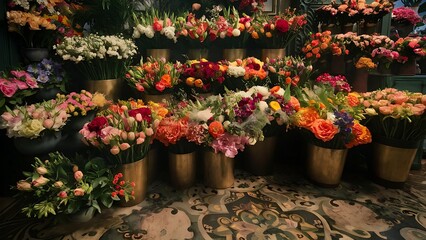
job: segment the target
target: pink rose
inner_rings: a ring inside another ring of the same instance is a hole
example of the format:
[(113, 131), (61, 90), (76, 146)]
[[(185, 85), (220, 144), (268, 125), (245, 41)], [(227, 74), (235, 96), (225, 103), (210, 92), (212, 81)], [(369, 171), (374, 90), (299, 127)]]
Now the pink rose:
[(386, 115), (390, 115), (393, 111), (393, 109), (389, 106), (383, 106), (379, 107), (379, 109), (380, 113)]
[(38, 187), (44, 186), (46, 184), (48, 184), (46, 183), (50, 181), (50, 180), (42, 176), (41, 176), (32, 182), (33, 186)]
[(76, 181), (81, 181), (83, 177), (83, 173), (81, 171), (77, 171), (74, 173), (74, 177)]
[(48, 128), (46, 129), (51, 129), (53, 127), (54, 123), (55, 122), (51, 119), (45, 119), (43, 122), (43, 127)]
[(120, 151), (119, 147), (115, 145), (116, 146), (114, 146), (110, 149), (110, 153), (114, 155), (117, 155)]
[(73, 191), (75, 196), (84, 196), (85, 192), (84, 189), (80, 188), (75, 188), (77, 189), (73, 189), (75, 190)]
[(11, 74), (16, 77), (19, 78), (26, 76), (26, 72), (24, 71), (19, 71), (13, 70), (9, 72), (11, 73)]
[(30, 77), (26, 77), (26, 83), (30, 88), (35, 89), (33, 88), (38, 88), (38, 84), (37, 83), (34, 79)]
[(28, 191), (32, 190), (31, 183), (28, 182), (24, 180), (19, 180), (21, 181), (17, 182), (17, 189), (23, 191)]
[(12, 79), (12, 82), (17, 85), (18, 89), (22, 90), (27, 89), (28, 89), (28, 85), (24, 82), (21, 81), (17, 79)]
[(68, 194), (67, 196), (67, 192), (63, 191), (59, 192), (57, 196), (62, 199), (63, 199), (67, 198)]
[(11, 97), (15, 94), (18, 89), (17, 85), (13, 83), (8, 81), (5, 79), (0, 79), (0, 91), (7, 97)]
[(37, 169), (36, 167), (36, 172), (41, 175), (43, 175), (47, 173), (49, 171), (44, 167), (38, 167)]

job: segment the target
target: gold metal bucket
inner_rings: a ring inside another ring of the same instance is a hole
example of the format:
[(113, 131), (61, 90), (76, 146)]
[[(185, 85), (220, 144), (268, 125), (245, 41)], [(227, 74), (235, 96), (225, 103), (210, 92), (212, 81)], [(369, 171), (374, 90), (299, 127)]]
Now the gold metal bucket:
[(204, 182), (207, 186), (218, 189), (223, 189), (228, 188), (232, 186), (234, 182), (234, 159), (226, 157), (223, 153), (215, 153), (212, 151), (204, 151)]
[(85, 84), (85, 89), (92, 93), (96, 92), (103, 93), (108, 100), (116, 100), (120, 99), (121, 95), (122, 87), (122, 80), (120, 79), (108, 79), (104, 80), (87, 80)]
[(286, 53), (286, 52), (284, 48), (280, 48), (278, 49), (262, 49), (261, 56), (261, 60), (264, 61), (266, 60), (266, 58), (272, 59), (276, 59), (285, 57)]
[(134, 193), (134, 199), (127, 202), (123, 199), (120, 200), (120, 206), (125, 207), (133, 206), (138, 204), (142, 202), (145, 198), (148, 186), (147, 175), (147, 159), (146, 157), (141, 160), (131, 163), (121, 165), (117, 167), (115, 172), (117, 173), (122, 172), (123, 176), (122, 180), (131, 182), (135, 182)]
[(170, 179), (171, 185), (177, 189), (185, 189), (194, 185), (196, 178), (196, 151), (191, 153), (181, 154), (169, 153), (169, 167)]
[(264, 141), (260, 141), (255, 144), (251, 146), (247, 146), (243, 153), (245, 156), (245, 160), (248, 169), (252, 174), (260, 176), (264, 176), (272, 173), (275, 155), (275, 151), (277, 142), (277, 136), (273, 136), (271, 137), (265, 137)]
[(158, 59), (163, 58), (167, 61), (171, 60), (170, 59), (171, 52), (170, 49), (148, 49), (146, 50), (147, 54), (147, 57), (150, 57)]
[(246, 49), (223, 49), (223, 55), (222, 59), (225, 59), (229, 61), (234, 61), (238, 59), (244, 59), (246, 55)]

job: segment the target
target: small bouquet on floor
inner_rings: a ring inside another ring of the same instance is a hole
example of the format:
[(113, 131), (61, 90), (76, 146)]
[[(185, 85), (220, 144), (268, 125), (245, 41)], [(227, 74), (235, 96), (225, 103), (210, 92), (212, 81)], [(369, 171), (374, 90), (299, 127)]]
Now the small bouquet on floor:
[(164, 61), (166, 59), (160, 59), (148, 58), (145, 63), (142, 58), (139, 66), (131, 66), (127, 72), (125, 78), (130, 86), (134, 88), (140, 92), (146, 92), (152, 94), (172, 93), (174, 88), (179, 82), (180, 75), (182, 70), (182, 64), (179, 62), (173, 63)]
[(0, 109), (3, 110), (4, 106), (21, 105), (25, 98), (35, 94), (39, 86), (36, 79), (27, 72), (22, 70), (12, 70), (9, 72), (0, 72)]
[(357, 145), (370, 143), (372, 141), (370, 130), (359, 122), (363, 119), (362, 108), (359, 104), (359, 95), (356, 93), (335, 92), (335, 89), (329, 85), (321, 85), (315, 85), (310, 88), (305, 88), (298, 92), (298, 97), (301, 106), (295, 115), (296, 121), (296, 126), (302, 128), (308, 139), (315, 145), (326, 148), (337, 149), (343, 149), (350, 148)]
[(384, 88), (386, 89), (367, 92), (362, 94), (361, 103), (365, 108), (364, 112), (367, 117), (367, 124), (375, 139), (385, 139), (393, 141), (417, 142), (424, 139), (426, 132), (426, 115), (425, 111), (426, 107), (426, 96), (421, 93), (415, 93), (407, 91), (403, 91), (392, 88)]
[(35, 217), (40, 218), (47, 217), (51, 215), (68, 214), (72, 214), (81, 211), (92, 211), (88, 208), (93, 208), (93, 213), (96, 211), (101, 212), (101, 208), (110, 208), (114, 202), (123, 199), (131, 199), (133, 195), (134, 182), (122, 181), (123, 174), (119, 173), (114, 176), (111, 171), (102, 158), (92, 158), (88, 160), (79, 156), (72, 161), (60, 153), (50, 153), (48, 159), (43, 161), (36, 157), (32, 172), (23, 172), (26, 178), (17, 182), (16, 188), (19, 192), (19, 196), (30, 199), (28, 204), (22, 208), (22, 212), (28, 217)]

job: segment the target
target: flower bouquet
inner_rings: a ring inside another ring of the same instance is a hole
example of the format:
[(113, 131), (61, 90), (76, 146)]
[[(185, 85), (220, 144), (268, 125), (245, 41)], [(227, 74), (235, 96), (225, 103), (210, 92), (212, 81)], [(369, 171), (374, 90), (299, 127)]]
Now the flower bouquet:
[(345, 76), (340, 75), (334, 76), (331, 75), (327, 73), (324, 73), (316, 78), (315, 82), (325, 85), (329, 85), (335, 89), (333, 90), (337, 93), (338, 92), (343, 92), (347, 93), (351, 92), (351, 87), (348, 83)]
[(244, 15), (240, 16), (238, 12), (235, 8), (229, 8), (223, 10), (223, 16), (218, 15), (213, 18), (209, 21), (209, 36), (211, 41), (216, 41), (225, 49), (245, 49), (249, 35), (247, 30), (251, 25), (251, 17)]
[(224, 83), (225, 88), (229, 90), (239, 90), (244, 91), (254, 86), (268, 86), (270, 83), (268, 76), (268, 72), (263, 62), (256, 58), (252, 57), (249, 57), (244, 59), (237, 59), (236, 61), (230, 62), (224, 61), (223, 65), (226, 70), (226, 75)]
[(95, 214), (94, 209), (101, 213), (101, 207), (105, 207), (110, 208), (114, 201), (120, 200), (120, 198), (127, 199), (133, 198), (133, 188), (136, 183), (121, 180), (123, 175), (120, 173), (114, 176), (102, 158), (80, 159), (71, 160), (57, 152), (55, 153), (50, 153), (48, 160), (42, 161), (36, 157), (32, 172), (24, 172), (26, 179), (18, 181), (15, 188), (20, 191), (19, 195), (25, 198), (30, 198), (29, 204), (22, 208), (22, 212), (29, 217), (43, 218), (51, 215), (66, 214), (71, 216), (80, 212), (85, 212)]
[[(388, 49), (383, 47), (379, 47), (372, 50), (371, 55), (374, 61), (377, 65), (378, 70), (382, 73), (386, 73), (390, 72), (390, 69), (390, 65), (399, 58), (399, 53), (390, 49)], [(387, 70), (385, 69), (389, 69), (389, 70)]]
[(256, 15), (252, 23), (252, 26), (249, 30), (252, 38), (256, 40), (259, 44), (260, 48), (267, 49), (265, 48), (276, 49), (285, 49), (290, 43), (297, 35), (298, 31), (300, 31), (307, 22), (305, 14), (298, 15), (295, 10), (287, 9), (279, 15), (275, 16), (264, 15)]
[(361, 14), (361, 18), (366, 22), (364, 23), (373, 23), (377, 24), (378, 21), (382, 19), (382, 17), (391, 12), (393, 8), (393, 2), (391, 2), (387, 0), (376, 0), (368, 4), (365, 4), (365, 8), (362, 8)]
[(133, 41), (122, 37), (113, 35), (109, 36), (102, 36), (94, 34), (90, 34), (89, 36), (83, 37), (76, 36), (64, 38), (62, 43), (54, 45), (57, 54), (65, 61), (75, 63), (75, 67), (89, 80), (95, 80), (116, 79), (124, 76), (127, 67), (131, 62), (132, 57), (137, 53), (137, 48)]
[(408, 7), (398, 7), (392, 11), (392, 23), (395, 24), (409, 25), (414, 26), (418, 23), (422, 22), (421, 18), (415, 11)]
[(397, 61), (401, 63), (405, 63), (406, 62), (410, 59), (414, 59), (426, 56), (426, 37), (408, 37), (404, 38), (400, 38), (396, 41), (394, 45), (393, 50), (399, 53), (399, 58), (397, 58)]
[(179, 79), (181, 72), (181, 63), (177, 62), (174, 64), (163, 59), (148, 58), (146, 62), (141, 61), (139, 66), (131, 66), (125, 76), (125, 78), (130, 86), (134, 88), (140, 92), (146, 92), (149, 94), (155, 94), (172, 93), (175, 86), (179, 83)]
[(367, 116), (367, 120), (366, 124), (372, 133), (374, 142), (373, 148), (374, 148), (371, 166), (376, 177), (380, 180), (386, 180), (378, 182), (387, 185), (391, 183), (393, 187), (397, 186), (404, 183), (408, 177), (409, 172), (414, 159), (419, 148), (420, 142), (426, 137), (426, 116), (425, 112), (426, 106), (426, 95), (406, 91), (402, 91), (392, 88), (391, 88), (364, 93), (362, 103), (365, 108), (365, 113)]
[(360, 20), (361, 16), (360, 10), (356, 1), (346, 0), (345, 0), (337, 7), (338, 11), (337, 18), (342, 28), (343, 33), (347, 32), (351, 32), (353, 28), (353, 24)]
[(310, 80), (310, 77), (313, 71), (313, 67), (302, 58), (290, 56), (285, 56), (287, 57), (276, 59), (266, 59), (265, 65), (267, 66), (268, 71), (268, 75), (271, 81), (271, 85), (274, 86), (278, 85), (284, 88), (290, 84), (293, 86), (303, 85), (305, 83)]
[(43, 59), (41, 62), (28, 65), (26, 70), (30, 75), (36, 79), (41, 88), (46, 89), (57, 89), (57, 92), (65, 92), (66, 82), (67, 84), (65, 70), (63, 69), (61, 64), (50, 59)]
[(81, 116), (85, 116), (92, 112), (96, 112), (97, 110), (101, 109), (109, 103), (103, 94), (96, 92), (93, 94), (85, 90), (81, 90), (79, 93), (75, 92), (72, 92), (66, 95), (62, 94), (58, 94), (57, 99), (61, 103), (61, 107), (66, 110), (69, 115), (74, 117)]
[(60, 103), (53, 99), (51, 100), (26, 106), (17, 106), (13, 109), (6, 107), (7, 111), (1, 115), (0, 124), (0, 128), (6, 129), (8, 138), (14, 138), (14, 144), (17, 150), (26, 155), (34, 155), (47, 153), (56, 149), (61, 139), (61, 130), (66, 123), (69, 117), (65, 109), (61, 108)]
[(368, 71), (370, 71), (376, 68), (377, 66), (373, 61), (371, 58), (367, 57), (360, 57), (356, 63), (355, 64), (356, 69), (364, 69)]
[(138, 16), (134, 15), (134, 19), (136, 26), (132, 28), (134, 29), (132, 37), (135, 39), (140, 39), (141, 45), (146, 49), (151, 49), (155, 48), (164, 49), (170, 49), (177, 41), (176, 29), (175, 24), (176, 20), (173, 14), (164, 13), (160, 14), (157, 10), (153, 9), (149, 10), (142, 13)]
[[(121, 165), (138, 161), (144, 158), (148, 152), (153, 138), (155, 125), (150, 106), (141, 106), (138, 104), (120, 104), (118, 105), (111, 105), (108, 109), (101, 112), (90, 122), (85, 124), (83, 128), (79, 131), (83, 137), (83, 141), (89, 145), (99, 149), (111, 165)], [(135, 108), (128, 108), (134, 105)]]
[[(206, 49), (210, 45), (210, 41), (208, 37), (209, 29), (209, 23), (205, 16), (198, 18), (192, 13), (187, 13), (185, 18), (183, 17), (178, 17), (176, 22), (177, 28), (177, 32), (178, 40), (183, 42), (188, 48), (193, 49)], [(208, 56), (188, 56), (191, 58), (195, 58), (206, 57)]]
[(186, 87), (189, 88), (189, 91), (195, 93), (216, 93), (221, 92), (222, 84), (225, 79), (225, 72), (223, 68), (219, 64), (203, 59), (199, 60), (190, 60), (183, 64), (182, 69), (181, 79), (185, 82)]
[(39, 88), (38, 84), (35, 78), (25, 71), (21, 70), (13, 70), (8, 73), (4, 72), (0, 72), (0, 108), (2, 113), (4, 106), (21, 105), (23, 102), (24, 98), (28, 97), (35, 94), (37, 89)]

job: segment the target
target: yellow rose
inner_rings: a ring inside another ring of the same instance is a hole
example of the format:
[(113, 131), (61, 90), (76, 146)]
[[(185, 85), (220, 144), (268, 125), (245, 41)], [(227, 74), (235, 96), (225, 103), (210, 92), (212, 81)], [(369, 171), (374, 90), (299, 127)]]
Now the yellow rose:
[(29, 120), (29, 121), (22, 125), (22, 127), (19, 131), (18, 134), (23, 137), (30, 138), (35, 138), (39, 136), (41, 131), (42, 131), (45, 129), (41, 121), (37, 119), (32, 119), (34, 120)]
[(100, 93), (96, 92), (93, 96), (92, 101), (97, 107), (103, 107), (107, 102), (107, 101), (104, 95)]

